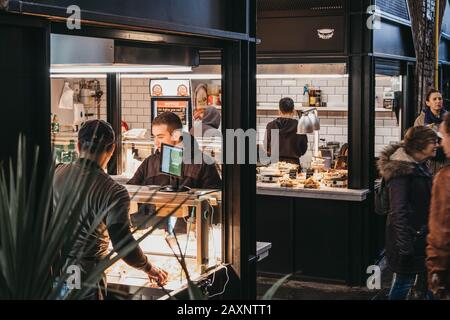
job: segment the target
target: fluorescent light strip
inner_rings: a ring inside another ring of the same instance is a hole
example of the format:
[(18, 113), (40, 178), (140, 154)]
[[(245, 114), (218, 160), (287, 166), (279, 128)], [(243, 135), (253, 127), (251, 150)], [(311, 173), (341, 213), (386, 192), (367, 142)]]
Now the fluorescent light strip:
[[(219, 80), (223, 77), (219, 74), (123, 74), (121, 78), (157, 78), (180, 79), (202, 79), (209, 80), (207, 79), (215, 80)], [(290, 79), (294, 78), (299, 79), (309, 79), (334, 78), (339, 79), (348, 78), (348, 75), (330, 74), (257, 74), (256, 77), (258, 79)]]
[[(221, 80), (222, 76), (219, 74), (151, 74), (144, 74), (124, 73), (120, 76), (123, 78), (146, 79), (155, 78), (182, 79), (193, 79), (216, 80)], [(328, 74), (257, 74), (256, 77), (258, 79), (314, 79), (329, 78), (343, 79), (349, 77), (348, 75)], [(79, 73), (70, 72), (66, 73), (53, 73), (50, 78), (106, 78), (106, 74), (97, 74)]]
[(222, 78), (220, 74), (122, 74), (121, 77), (124, 78), (142, 78), (146, 79), (153, 78), (158, 78), (179, 79), (196, 79), (215, 80), (219, 80)]
[(128, 73), (132, 72), (136, 73), (149, 72), (191, 72), (193, 68), (182, 66), (52, 66), (50, 69), (50, 73), (54, 74), (57, 73), (63, 73), (67, 74), (74, 73), (90, 73), (88, 74), (97, 73)]
[(301, 79), (306, 78), (320, 79), (321, 78), (348, 78), (347, 74), (343, 75), (337, 74), (257, 74), (256, 77), (258, 79), (288, 79), (297, 78)]
[(92, 78), (103, 79), (107, 78), (107, 75), (105, 74), (81, 74), (83, 73), (75, 74), (77, 73), (73, 74), (51, 74), (50, 77), (53, 78)]

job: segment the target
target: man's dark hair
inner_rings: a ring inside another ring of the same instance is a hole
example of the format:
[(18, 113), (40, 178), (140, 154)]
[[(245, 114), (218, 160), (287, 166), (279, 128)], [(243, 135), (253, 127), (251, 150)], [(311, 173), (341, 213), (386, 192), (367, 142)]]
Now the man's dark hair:
[(405, 134), (404, 139), (404, 147), (406, 151), (409, 155), (420, 152), (424, 151), (428, 144), (432, 143), (436, 143), (438, 137), (435, 131), (429, 127), (425, 126), (417, 126), (409, 128)]
[(164, 112), (160, 114), (152, 121), (152, 126), (157, 125), (167, 125), (168, 130), (171, 134), (176, 130), (182, 129), (183, 125), (180, 118), (174, 113), (170, 112)]
[(286, 97), (287, 98), (282, 98), (279, 102), (279, 110), (283, 113), (292, 113), (294, 110), (294, 103), (293, 99)]
[(87, 120), (83, 125), (79, 131), (78, 136), (78, 140), (80, 144), (81, 151), (85, 151), (91, 153), (100, 153), (111, 150), (115, 142), (115, 135), (114, 131), (109, 123), (103, 120)]

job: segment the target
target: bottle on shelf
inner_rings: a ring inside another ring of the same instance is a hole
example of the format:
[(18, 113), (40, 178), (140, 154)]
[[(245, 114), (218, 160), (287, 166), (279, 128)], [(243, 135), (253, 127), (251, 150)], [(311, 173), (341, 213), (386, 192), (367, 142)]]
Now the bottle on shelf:
[(314, 87), (310, 87), (309, 92), (309, 107), (315, 107), (316, 105), (316, 89)]
[(321, 107), (322, 105), (322, 91), (319, 86), (317, 90), (315, 90), (315, 93), (316, 99), (315, 103), (315, 107)]
[(70, 162), (74, 162), (77, 158), (78, 157), (75, 146), (75, 140), (70, 140), (68, 147), (69, 153)]
[(55, 114), (54, 113), (51, 124), (51, 129), (52, 133), (58, 133), (60, 130), (60, 125), (58, 121), (57, 115)]
[(306, 83), (304, 87), (303, 91), (304, 89), (303, 96), (303, 107), (308, 107), (309, 105), (309, 85), (307, 84)]

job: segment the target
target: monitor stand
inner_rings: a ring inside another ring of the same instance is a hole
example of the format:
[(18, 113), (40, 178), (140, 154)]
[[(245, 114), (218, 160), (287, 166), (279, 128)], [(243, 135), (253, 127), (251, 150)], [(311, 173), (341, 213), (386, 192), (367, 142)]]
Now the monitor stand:
[(177, 177), (175, 185), (168, 185), (161, 187), (159, 191), (166, 192), (187, 192), (191, 190), (189, 187), (179, 185), (179, 180)]

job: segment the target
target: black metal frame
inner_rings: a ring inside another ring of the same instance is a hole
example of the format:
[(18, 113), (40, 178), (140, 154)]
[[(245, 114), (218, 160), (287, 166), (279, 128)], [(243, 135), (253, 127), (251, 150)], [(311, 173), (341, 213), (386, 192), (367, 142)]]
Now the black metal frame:
[[(235, 28), (241, 28), (247, 33), (241, 33), (185, 26), (158, 21), (145, 21), (141, 24), (144, 28), (129, 25), (140, 21), (122, 17), (113, 17), (118, 20), (108, 24), (97, 24), (93, 21), (98, 17), (94, 14), (83, 17), (91, 21), (80, 30), (67, 31), (62, 24), (61, 14), (66, 15), (60, 8), (51, 8), (11, 1), (9, 9), (17, 13), (0, 13), (4, 24), (3, 16), (24, 28), (27, 20), (36, 23), (46, 31), (45, 51), (47, 59), (43, 67), (46, 71), (39, 74), (39, 79), (33, 87), (43, 87), (47, 93), (40, 102), (39, 117), (32, 120), (43, 119), (37, 126), (29, 131), (41, 140), (46, 147), (42, 149), (47, 157), (50, 153), (50, 77), (49, 73), (50, 59), (50, 19), (51, 21), (51, 32), (75, 35), (86, 35), (131, 41), (150, 42), (158, 44), (165, 44), (222, 50), (223, 91), (223, 128), (256, 128), (256, 89), (255, 78), (256, 66), (255, 59), (256, 55), (255, 44), (256, 0), (245, 0), (245, 3), (237, 2), (229, 7), (244, 6), (247, 19), (242, 27), (236, 20), (227, 22)], [(237, 276), (231, 276), (239, 281), (232, 294), (226, 297), (250, 299), (256, 297), (256, 255), (254, 198), (256, 194), (256, 187), (254, 165), (226, 165), (223, 176), (224, 226), (225, 263), (230, 263)], [(107, 74), (108, 91), (107, 96), (108, 119), (112, 124), (120, 143), (121, 132), (120, 102), (120, 74)], [(111, 173), (120, 173), (120, 145), (118, 145), (116, 157), (109, 169)], [(11, 128), (19, 126), (23, 119), (9, 123)], [(23, 12), (41, 16), (29, 18), (19, 14)], [(27, 48), (17, 48), (18, 52)], [(37, 109), (33, 104), (33, 110)]]
[(373, 4), (373, 0), (355, 1), (350, 1), (349, 34), (349, 39), (352, 39), (349, 50), (349, 143), (350, 147), (349, 152), (349, 188), (358, 189), (369, 189), (373, 190), (373, 170), (375, 123), (375, 112), (373, 107), (375, 96), (374, 92), (375, 66), (373, 54), (373, 30), (364, 27), (369, 16), (366, 11), (367, 7)]
[(117, 175), (122, 173), (122, 130), (121, 121), (122, 117), (121, 102), (121, 75), (116, 73), (114, 74), (107, 74), (107, 121), (110, 123), (114, 130), (116, 138), (116, 150), (113, 155), (108, 165), (108, 173), (112, 175)]
[[(50, 28), (48, 22), (34, 17), (24, 17), (20, 19), (0, 11), (0, 40), (5, 47), (0, 64), (0, 90), (2, 98), (2, 111), (3, 119), (7, 119), (0, 129), (0, 135), (3, 139), (0, 163), (6, 169), (5, 173), (9, 174), (9, 160), (11, 159), (14, 167), (17, 160), (17, 144), (19, 136), (23, 134), (27, 140), (27, 158), (31, 160), (35, 154), (35, 146), (39, 147), (37, 183), (41, 182), (47, 173), (46, 168), (51, 158), (50, 117), (51, 110), (50, 105), (50, 58), (49, 54), (50, 46)], [(33, 164), (30, 160), (27, 165), (30, 171)], [(23, 115), (29, 115), (24, 120)]]

